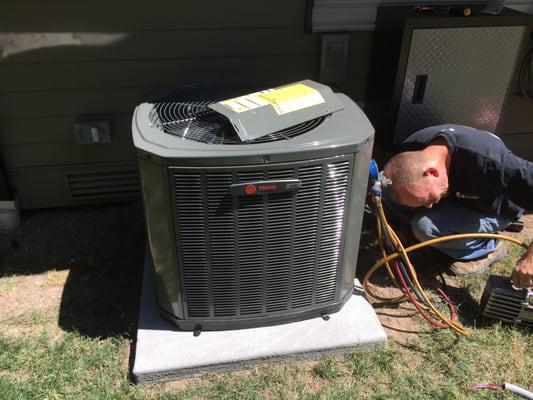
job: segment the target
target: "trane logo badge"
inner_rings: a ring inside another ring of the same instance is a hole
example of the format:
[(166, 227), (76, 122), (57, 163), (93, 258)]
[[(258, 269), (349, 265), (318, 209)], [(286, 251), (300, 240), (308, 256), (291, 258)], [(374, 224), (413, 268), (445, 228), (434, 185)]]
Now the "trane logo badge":
[(278, 187), (278, 185), (255, 185), (249, 184), (244, 187), (244, 194), (250, 195), (255, 194), (258, 192), (262, 193), (265, 192), (275, 192)]
[(257, 189), (257, 187), (256, 186), (252, 184), (247, 184), (249, 185), (246, 185), (244, 190), (246, 195), (252, 195), (256, 193)]
[(273, 193), (293, 192), (297, 192), (301, 186), (301, 182), (297, 179), (286, 179), (288, 180), (265, 181), (251, 182), (234, 184), (229, 187), (230, 193), (234, 195), (242, 195), (249, 196)]
[(246, 195), (250, 195), (259, 194), (266, 192), (273, 192), (277, 191), (278, 185), (276, 184), (247, 184), (244, 189)]

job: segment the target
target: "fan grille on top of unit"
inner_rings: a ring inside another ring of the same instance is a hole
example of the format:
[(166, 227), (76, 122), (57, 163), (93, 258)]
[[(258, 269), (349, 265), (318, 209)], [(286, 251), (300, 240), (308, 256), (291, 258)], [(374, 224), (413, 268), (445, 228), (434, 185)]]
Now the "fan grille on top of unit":
[(209, 101), (194, 101), (192, 102), (169, 102), (155, 103), (150, 113), (150, 120), (151, 124), (168, 134), (188, 140), (211, 144), (253, 144), (270, 142), (289, 139), (310, 131), (322, 123), (326, 117), (316, 118), (282, 130), (261, 137), (251, 141), (243, 142), (238, 135), (228, 119), (222, 115), (209, 108), (208, 105), (215, 102)]

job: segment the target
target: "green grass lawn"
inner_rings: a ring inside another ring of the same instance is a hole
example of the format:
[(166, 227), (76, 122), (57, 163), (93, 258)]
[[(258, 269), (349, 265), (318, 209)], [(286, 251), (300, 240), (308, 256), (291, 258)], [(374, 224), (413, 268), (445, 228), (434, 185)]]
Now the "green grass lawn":
[(499, 326), (487, 328), (473, 330), (468, 337), (459, 338), (449, 332), (437, 332), (423, 336), (418, 344), (404, 347), (392, 343), (374, 352), (354, 352), (349, 355), (325, 358), (317, 362), (269, 364), (244, 372), (213, 375), (190, 380), (176, 388), (169, 384), (135, 386), (128, 381), (128, 368), (124, 361), (129, 348), (129, 341), (123, 338), (89, 339), (75, 333), (67, 333), (58, 340), (52, 340), (46, 334), (16, 339), (0, 338), (0, 399), (244, 399), (269, 398), (308, 399), (499, 399), (514, 397), (504, 392), (471, 392), (467, 390), (471, 384), (479, 382), (512, 382), (527, 387), (533, 386), (533, 356), (533, 337), (525, 333)]
[[(533, 390), (533, 334), (497, 324), (475, 328), (470, 312), (476, 307), (459, 305), (459, 311), (470, 331), (470, 336), (460, 337), (448, 331), (435, 331), (422, 335), (419, 340), (407, 345), (392, 343), (373, 352), (357, 351), (347, 355), (324, 358), (317, 361), (266, 364), (249, 370), (223, 374), (212, 374), (179, 382), (147, 385), (135, 385), (130, 382), (128, 361), (131, 339), (127, 333), (109, 335), (104, 338), (59, 329), (54, 314), (47, 309), (13, 316), (7, 320), (0, 320), (0, 325), (7, 328), (0, 330), (0, 399), (235, 399), (479, 399), (514, 399), (514, 395), (501, 391), (472, 392), (467, 389), (474, 383), (487, 382), (511, 382)], [(478, 300), (488, 276), (460, 279), (460, 285), (468, 289), (474, 301)], [(509, 274), (520, 255), (520, 250), (513, 250), (507, 260), (497, 265), (495, 273)], [(14, 293), (22, 278), (6, 276), (0, 278), (0, 291)], [(65, 275), (50, 271), (40, 280), (57, 284)], [(8, 329), (14, 326), (19, 330)]]

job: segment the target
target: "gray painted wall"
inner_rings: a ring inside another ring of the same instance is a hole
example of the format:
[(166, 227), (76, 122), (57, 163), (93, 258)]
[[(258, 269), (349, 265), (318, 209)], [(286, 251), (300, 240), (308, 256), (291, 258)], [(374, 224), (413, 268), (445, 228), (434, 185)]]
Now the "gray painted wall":
[[(320, 56), (320, 33), (305, 33), (306, 0), (281, 0), (259, 1), (235, 0), (201, 2), (190, 0), (149, 2), (118, 0), (101, 1), (59, 0), (51, 2), (5, 0), (0, 5), (0, 149), (10, 180), (16, 188), (23, 208), (50, 207), (129, 197), (137, 192), (136, 166), (130, 131), (131, 113), (143, 95), (162, 88), (202, 80), (238, 79), (263, 82), (273, 85), (304, 79), (318, 79)], [(363, 100), (371, 50), (373, 33), (368, 31), (351, 32), (346, 82), (337, 87), (357, 101)], [(108, 120), (111, 125), (111, 144), (76, 145), (73, 126), (77, 122), (91, 119)]]

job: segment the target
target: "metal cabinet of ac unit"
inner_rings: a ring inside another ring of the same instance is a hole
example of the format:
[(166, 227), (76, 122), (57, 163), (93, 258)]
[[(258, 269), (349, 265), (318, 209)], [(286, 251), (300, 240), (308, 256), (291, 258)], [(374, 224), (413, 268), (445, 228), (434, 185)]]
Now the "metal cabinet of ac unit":
[(496, 132), (521, 59), (524, 54), (530, 29), (531, 16), (506, 8), (497, 16), (482, 14), (479, 9), (474, 9), (472, 16), (467, 17), (455, 14), (449, 7), (437, 6), (430, 8), (398, 7), (384, 6), (378, 8), (371, 70), (368, 87), (366, 112), (376, 128), (378, 142), (386, 145), (397, 144), (414, 132), (425, 127), (446, 123), (456, 123)]

